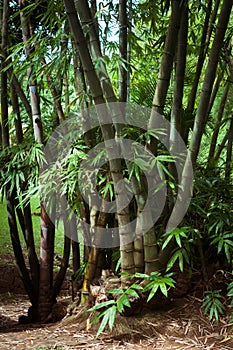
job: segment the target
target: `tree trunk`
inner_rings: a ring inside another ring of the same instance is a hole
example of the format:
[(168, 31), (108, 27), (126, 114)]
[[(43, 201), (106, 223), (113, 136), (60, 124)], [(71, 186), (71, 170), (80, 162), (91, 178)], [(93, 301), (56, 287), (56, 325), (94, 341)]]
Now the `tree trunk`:
[[(39, 96), (38, 91), (37, 84), (35, 79), (33, 79), (32, 72), (32, 67), (29, 67), (27, 73), (29, 80), (29, 89), (31, 105), (32, 113), (33, 124), (34, 134), (35, 140), (40, 143), (43, 143), (43, 135), (41, 118), (40, 107)], [(25, 55), (30, 59), (31, 52), (34, 50), (34, 47), (29, 46), (29, 40), (31, 36), (28, 17), (26, 16), (25, 15), (23, 9), (25, 8), (25, 4), (23, 0), (18, 0), (19, 2), (20, 7), (21, 11), (20, 13), (22, 32), (23, 36), (23, 40), (25, 44)]]
[[(46, 71), (46, 75), (47, 83), (52, 95), (56, 112), (60, 123), (62, 123), (65, 119), (65, 118), (61, 102), (61, 96), (57, 87), (54, 87), (54, 83), (49, 71)], [(46, 62), (45, 58), (42, 58), (42, 63), (46, 68)]]
[(35, 295), (36, 300), (38, 300), (39, 294), (39, 284), (40, 270), (39, 263), (35, 249), (35, 245), (34, 240), (33, 231), (32, 216), (30, 203), (24, 205), (24, 215), (25, 231), (26, 241), (28, 256), (30, 267), (31, 277), (34, 289)]
[[(206, 122), (206, 116), (208, 109), (212, 89), (216, 73), (217, 66), (221, 49), (230, 15), (232, 7), (232, 1), (224, 0), (217, 27), (216, 32), (210, 54), (205, 76), (200, 100), (194, 124), (194, 128), (190, 144), (190, 148), (188, 152), (182, 174), (180, 189), (182, 189), (178, 195), (178, 199), (170, 216), (167, 226), (168, 232), (177, 226), (178, 218), (183, 211), (183, 207), (186, 205), (187, 199), (191, 197), (192, 189), (192, 183), (190, 182), (192, 178), (192, 165), (195, 166), (196, 164), (198, 154), (201, 140)], [(166, 266), (172, 250), (173, 248), (173, 242), (169, 243), (165, 249), (160, 252), (159, 257), (159, 263), (162, 266)]]
[[(154, 129), (156, 126), (156, 113), (163, 115), (166, 98), (170, 82), (170, 79), (173, 66), (173, 62), (177, 45), (179, 29), (180, 28), (181, 12), (182, 14), (181, 7), (182, 1), (178, 0), (172, 0), (172, 11), (169, 24), (168, 32), (166, 38), (165, 45), (163, 53), (162, 60), (159, 72), (158, 79), (155, 91), (152, 105), (152, 109), (150, 119), (148, 125), (148, 129)], [(155, 156), (157, 152), (157, 142), (154, 138), (150, 143), (149, 148), (152, 152)]]
[[(171, 5), (172, 7), (172, 11), (169, 24), (168, 32), (166, 37), (164, 49), (156, 87), (154, 95), (152, 108), (150, 117), (148, 125), (149, 130), (159, 127), (157, 125), (156, 116), (158, 112), (162, 116), (163, 114), (167, 94), (170, 82), (171, 73), (173, 68), (173, 62), (177, 45), (179, 31), (182, 11), (183, 6), (182, 1), (178, 0), (173, 0)], [(153, 232), (148, 232), (144, 237), (144, 243), (146, 255), (148, 251), (148, 257), (149, 258), (145, 257), (145, 261), (148, 267), (148, 272), (160, 270), (161, 266), (158, 256), (158, 252), (155, 248), (156, 243), (155, 234), (153, 238)], [(157, 140), (153, 138), (148, 146), (147, 146), (154, 155), (158, 154), (157, 153)]]
[(69, 263), (70, 252), (71, 244), (71, 224), (69, 216), (69, 211), (66, 212), (66, 208), (63, 202), (61, 203), (62, 207), (63, 217), (64, 237), (64, 245), (63, 256), (60, 269), (56, 277), (55, 282), (53, 287), (52, 296), (54, 302), (56, 302), (56, 299), (59, 293), (62, 286), (63, 281), (64, 281), (67, 270)]
[(99, 26), (97, 14), (97, 9), (98, 11), (97, 5), (97, 1), (95, 0), (90, 0), (90, 5), (91, 15), (94, 20), (95, 31), (97, 35), (99, 48), (101, 51), (101, 47), (99, 37)]
[[(31, 107), (23, 90), (22, 87), (17, 78), (13, 72), (13, 70), (11, 66), (9, 66), (7, 71), (9, 76), (9, 80), (13, 85), (16, 93), (17, 93), (21, 100), (30, 119), (31, 120), (32, 115), (31, 111)], [(1, 48), (0, 47), (0, 52), (4, 60), (6, 60), (8, 64), (11, 63), (11, 58), (7, 57), (7, 52)]]
[(214, 84), (213, 89), (211, 94), (210, 103), (209, 103), (207, 115), (209, 116), (213, 107), (214, 103), (216, 99), (217, 94), (219, 90), (220, 84), (222, 80), (223, 77), (222, 70), (221, 71), (216, 78)]
[[(16, 206), (16, 211), (18, 218), (24, 237), (26, 243), (29, 263), (34, 293), (34, 299), (38, 301), (39, 293), (39, 263), (35, 249), (35, 246), (33, 233), (32, 218), (31, 208), (29, 203), (23, 205), (23, 213), (19, 205), (19, 201), (15, 196), (14, 202), (15, 208)], [(16, 115), (14, 120), (16, 133), (16, 140), (19, 145), (23, 140), (23, 133), (19, 107), (18, 98), (13, 83), (11, 86), (11, 95), (13, 110)], [(27, 189), (27, 184), (25, 182), (23, 190)]]
[(203, 84), (198, 108), (194, 123), (194, 127), (190, 145), (191, 158), (193, 162), (193, 165), (195, 165), (199, 151), (201, 141), (204, 130), (207, 120), (207, 115), (208, 107), (215, 78), (216, 72), (221, 50), (224, 40), (225, 34), (229, 20), (232, 7), (232, 1), (224, 0), (218, 22), (214, 39), (210, 53), (205, 76)]
[(232, 154), (233, 146), (232, 148), (233, 142), (233, 114), (232, 112), (231, 118), (229, 130), (229, 134), (227, 148), (226, 160), (225, 173), (225, 179), (230, 183), (231, 178), (232, 166)]
[[(6, 67), (7, 61), (6, 59), (2, 58), (1, 77), (1, 110), (2, 132), (2, 142), (4, 146), (4, 147), (9, 146), (9, 136), (8, 115), (8, 107), (7, 80), (7, 72), (2, 70)], [(4, 0), (3, 3), (2, 25), (2, 29), (1, 44), (2, 50), (5, 51), (7, 50), (8, 26), (9, 8), (9, 0)]]
[[(41, 221), (40, 265), (40, 279), (39, 302), (39, 315), (40, 321), (45, 322), (52, 311), (53, 301), (52, 297), (53, 269), (53, 261), (54, 239), (55, 227), (47, 213), (43, 203), (41, 201), (41, 214), (40, 212)], [(32, 67), (29, 67), (27, 72), (29, 80), (29, 89), (32, 113), (33, 125), (35, 141), (42, 144), (43, 142), (43, 132), (40, 108), (40, 104), (38, 90), (36, 81), (32, 73)], [(30, 61), (31, 53), (35, 48), (29, 45), (29, 40), (31, 36), (30, 25), (28, 16), (24, 13), (25, 3), (23, 0), (18, 0), (21, 10), (20, 14), (23, 39), (25, 46), (25, 54)]]
[(94, 282), (94, 280), (98, 281), (101, 276), (103, 265), (101, 264), (102, 260), (101, 259), (102, 251), (101, 247), (105, 246), (104, 245), (104, 241), (107, 237), (103, 237), (102, 229), (106, 227), (107, 219), (107, 214), (103, 206), (107, 198), (104, 199), (99, 208), (95, 202), (95, 198), (91, 193), (90, 205), (91, 203), (92, 208), (90, 216), (91, 229), (92, 241), (92, 246), (89, 254), (88, 261), (84, 278), (84, 282), (83, 284), (81, 302), (86, 303), (88, 302), (89, 294), (89, 290), (90, 284)]
[[(185, 76), (186, 62), (187, 42), (188, 32), (188, 4), (184, 3), (182, 14), (180, 30), (179, 30), (177, 50), (176, 59), (175, 74), (175, 78), (173, 94), (173, 101), (171, 114), (170, 129), (170, 141), (169, 139), (170, 147), (170, 152), (179, 152), (180, 147), (179, 140), (177, 136), (181, 131), (181, 123), (183, 107), (184, 80)], [(169, 167), (171, 172), (175, 179), (177, 178), (175, 168), (172, 162)]]
[(11, 97), (13, 112), (15, 115), (14, 122), (16, 133), (16, 141), (19, 145), (23, 140), (23, 134), (22, 123), (21, 118), (19, 105), (18, 96), (15, 90), (15, 88), (13, 84), (10, 85), (11, 93)]
[[(36, 306), (38, 301), (35, 295), (35, 291), (30, 277), (26, 266), (19, 237), (16, 217), (15, 212), (15, 199), (16, 195), (13, 190), (11, 193), (8, 185), (6, 191), (6, 197), (8, 220), (10, 231), (10, 236), (18, 270), (24, 284), (25, 289), (33, 306)], [(1, 71), (1, 103), (2, 125), (2, 145), (4, 149), (10, 145), (9, 139), (8, 114), (8, 107), (7, 84), (7, 72)], [(1, 44), (3, 52), (6, 52), (7, 48), (8, 26), (9, 4), (9, 0), (4, 0), (3, 6), (2, 29), (2, 33)], [(3, 57), (3, 61), (2, 68), (4, 68), (6, 63), (6, 57)], [(17, 136), (21, 139), (22, 138), (21, 129)], [(22, 228), (25, 228), (24, 224), (22, 220), (22, 214), (21, 219)], [(14, 103), (16, 101), (13, 99)]]
[[(204, 23), (203, 27), (201, 40), (199, 53), (198, 60), (196, 68), (195, 76), (191, 91), (189, 96), (187, 109), (190, 114), (191, 115), (192, 115), (196, 98), (197, 91), (201, 74), (207, 50), (209, 43), (211, 32), (209, 32), (208, 38), (207, 40), (208, 27), (212, 32), (213, 28), (213, 23), (209, 24), (212, 7), (212, 0), (208, 0), (208, 4), (206, 10), (206, 14)], [(215, 21), (214, 17), (212, 19)]]
[[(142, 224), (138, 219), (136, 222), (135, 234), (134, 247), (134, 256), (135, 268), (135, 272), (139, 272), (143, 273), (145, 270), (144, 249), (145, 247), (143, 243), (142, 229)], [(131, 179), (133, 187), (133, 191), (137, 204), (137, 218), (139, 218), (139, 216), (143, 210), (146, 201), (146, 197), (143, 184), (141, 182), (140, 187), (137, 180), (135, 176), (133, 175)], [(146, 255), (147, 257), (147, 252), (146, 251)], [(147, 258), (145, 259), (148, 260)]]
[(41, 230), (40, 253), (40, 279), (39, 302), (39, 313), (41, 322), (46, 322), (48, 318), (51, 313), (54, 300), (52, 296), (52, 283), (53, 279), (51, 261), (53, 258), (53, 253), (52, 255), (54, 249), (53, 245), (54, 241), (54, 235), (55, 227), (47, 213), (43, 204), (41, 203), (40, 208), (41, 206), (41, 211), (40, 215), (41, 219)]
[[(127, 101), (130, 101), (130, 76), (131, 72), (130, 71), (131, 53), (131, 44), (129, 40), (128, 39), (127, 48), (127, 60), (128, 64), (127, 77)], [(129, 0), (128, 3), (128, 34), (129, 32), (129, 35), (132, 30), (132, 23), (133, 11), (133, 7), (132, 0)]]
[(34, 308), (37, 309), (38, 304), (38, 300), (36, 294), (33, 284), (26, 266), (21, 246), (21, 244), (17, 227), (17, 223), (15, 214), (15, 210), (13, 197), (8, 190), (7, 195), (7, 202), (8, 224), (9, 222), (11, 240), (15, 258), (19, 273), (24, 285), (24, 287)]
[(214, 164), (216, 164), (218, 162), (222, 152), (224, 150), (227, 140), (228, 142), (230, 132), (230, 128), (229, 130), (228, 128), (223, 138), (221, 143), (218, 147), (215, 154), (214, 159)]
[(99, 247), (97, 247), (95, 243), (97, 226), (98, 218), (98, 216), (100, 209), (95, 201), (95, 197), (96, 196), (91, 193), (90, 192), (89, 199), (89, 206), (91, 207), (90, 212), (90, 230), (91, 242), (91, 246), (88, 258), (88, 261), (84, 278), (82, 289), (81, 303), (84, 304), (88, 303), (89, 297), (89, 288), (92, 281), (95, 275), (97, 264), (99, 251)]
[(217, 119), (215, 124), (214, 131), (212, 136), (211, 141), (208, 158), (208, 162), (207, 167), (210, 168), (211, 168), (211, 164), (213, 161), (216, 147), (218, 135), (219, 135), (219, 129), (221, 125), (223, 114), (225, 107), (229, 90), (229, 83), (226, 83), (226, 84), (221, 100), (218, 112)]
[[(95, 29), (95, 21), (92, 16), (87, 0), (76, 0), (75, 3), (82, 23), (85, 29), (88, 22), (88, 31), (87, 31), (89, 38), (90, 51), (92, 58), (94, 62), (98, 59), (102, 58), (102, 54), (100, 48), (99, 41), (97, 33)], [(105, 63), (101, 59), (97, 73), (99, 78), (102, 90), (105, 97), (108, 102), (115, 102), (117, 101), (110, 79), (108, 75)]]
[(128, 72), (127, 63), (127, 10), (127, 0), (119, 0), (119, 51), (120, 55), (119, 68), (119, 101), (122, 102), (126, 102), (127, 100), (127, 70)]
[[(125, 193), (124, 189), (119, 190), (117, 185), (122, 182), (123, 179), (121, 171), (121, 163), (120, 159), (112, 159), (111, 152), (111, 146), (108, 146), (108, 140), (113, 140), (115, 136), (114, 130), (109, 124), (112, 124), (112, 120), (109, 118), (109, 114), (105, 108), (105, 101), (100, 83), (94, 68), (94, 66), (89, 53), (87, 45), (75, 8), (73, 1), (64, 0), (65, 5), (71, 28), (76, 43), (79, 48), (80, 59), (92, 93), (101, 126), (102, 134), (104, 139), (109, 161), (111, 175), (114, 185), (115, 194), (116, 196), (117, 208), (122, 207), (122, 203), (127, 203), (127, 199), (125, 197)], [(118, 216), (119, 228), (121, 243), (122, 270), (128, 272), (129, 274), (134, 273), (133, 248), (133, 244), (127, 242), (128, 238), (132, 234), (130, 224), (129, 207), (117, 212)], [(97, 104), (103, 104), (99, 110)], [(106, 117), (110, 123), (106, 125)], [(124, 229), (127, 225), (127, 231)]]

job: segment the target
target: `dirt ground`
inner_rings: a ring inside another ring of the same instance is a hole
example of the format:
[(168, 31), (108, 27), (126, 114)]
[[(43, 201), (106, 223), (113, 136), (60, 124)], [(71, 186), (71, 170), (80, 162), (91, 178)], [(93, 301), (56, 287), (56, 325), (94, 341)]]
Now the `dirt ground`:
[(221, 319), (219, 324), (209, 322), (208, 318), (203, 316), (200, 309), (201, 304), (201, 300), (193, 295), (189, 295), (182, 299), (177, 299), (166, 310), (160, 311), (155, 311), (145, 310), (140, 316), (132, 317), (117, 317), (116, 325), (111, 333), (107, 331), (98, 338), (96, 338), (96, 328), (87, 329), (88, 320), (76, 314), (75, 316), (67, 317), (61, 321), (54, 324), (39, 325), (34, 324), (28, 325), (19, 325), (17, 322), (19, 315), (26, 314), (29, 304), (25, 295), (18, 295), (7, 293), (0, 295), (0, 349), (4, 350), (13, 349), (55, 349), (59, 350), (66, 349), (98, 349), (96, 350), (145, 349), (149, 350), (156, 349), (187, 349), (191, 350), (198, 349), (215, 349), (228, 350), (233, 349), (233, 324), (227, 324), (225, 320)]
[[(62, 350), (81, 349), (112, 350), (129, 349), (138, 350), (167, 349), (193, 350), (198, 349), (233, 350), (233, 323), (228, 323), (229, 315), (220, 319), (219, 323), (209, 321), (207, 316), (203, 316), (201, 307), (203, 291), (199, 276), (194, 283), (194, 287), (185, 297), (175, 299), (168, 305), (161, 310), (143, 309), (140, 315), (128, 317), (118, 316), (112, 332), (106, 331), (96, 338), (97, 324), (89, 328), (89, 313), (84, 313), (83, 309), (79, 308), (69, 316), (58, 322), (51, 324), (32, 324), (26, 325), (18, 324), (18, 315), (26, 315), (30, 304), (26, 295), (22, 294), (23, 288), (19, 286), (16, 277), (12, 278), (13, 272), (12, 266), (13, 259), (6, 255), (0, 267), (0, 290), (0, 350), (27, 349), (47, 350), (52, 349)], [(65, 294), (58, 302), (68, 305), (71, 301), (69, 290), (65, 289)], [(17, 295), (13, 286), (17, 286), (17, 291), (22, 293)]]

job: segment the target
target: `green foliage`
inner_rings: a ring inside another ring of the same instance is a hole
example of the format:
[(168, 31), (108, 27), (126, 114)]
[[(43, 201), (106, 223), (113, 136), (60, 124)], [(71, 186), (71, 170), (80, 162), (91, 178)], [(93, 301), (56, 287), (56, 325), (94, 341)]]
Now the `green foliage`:
[(233, 243), (232, 239), (233, 237), (233, 233), (230, 231), (225, 231), (227, 232), (219, 233), (221, 234), (215, 233), (211, 238), (211, 245), (216, 245), (217, 249), (217, 253), (219, 254), (223, 251), (224, 252), (227, 259), (227, 261), (230, 265), (232, 255), (233, 247)]
[(116, 316), (116, 312), (123, 313), (125, 307), (131, 307), (130, 300), (130, 296), (137, 300), (140, 297), (138, 292), (143, 290), (143, 287), (137, 284), (133, 284), (129, 287), (125, 287), (121, 289), (112, 289), (107, 292), (114, 295), (119, 296), (116, 300), (109, 300), (96, 305), (88, 310), (91, 312), (100, 310), (104, 308), (106, 309), (96, 316), (92, 322), (93, 324), (102, 318), (97, 334), (97, 336), (102, 333), (107, 324), (109, 325), (109, 329), (112, 330)]
[(209, 209), (207, 214), (206, 223), (205, 221), (207, 231), (209, 236), (211, 245), (216, 246), (217, 254), (225, 254), (228, 264), (230, 264), (232, 258), (233, 246), (232, 238), (233, 238), (232, 228), (233, 222), (233, 216), (231, 199), (229, 197), (232, 193), (232, 186), (226, 183), (225, 185), (229, 192), (225, 197), (225, 190), (221, 195), (221, 187), (219, 187), (218, 197), (214, 200)]
[(84, 262), (77, 271), (75, 271), (72, 275), (72, 280), (76, 282), (78, 282), (83, 275), (84, 275), (86, 270), (87, 262)]
[(0, 240), (0, 253), (3, 254), (9, 252), (10, 249), (11, 251), (11, 246), (10, 239), (8, 222), (7, 217), (6, 204), (4, 199), (1, 204), (0, 202), (0, 213), (1, 221)]
[(16, 191), (18, 196), (23, 196), (28, 187), (36, 185), (38, 181), (39, 165), (43, 163), (44, 159), (42, 145), (36, 143), (30, 144), (23, 144), (16, 145), (6, 148), (1, 152), (0, 159), (0, 194), (3, 195), (6, 187), (9, 187), (10, 192)]
[(225, 308), (221, 300), (224, 297), (220, 294), (220, 290), (213, 290), (206, 292), (206, 293), (203, 304), (202, 305), (204, 315), (209, 314), (209, 318), (211, 322), (212, 319), (215, 319), (217, 321), (219, 321), (219, 317), (224, 313)]
[(134, 85), (133, 88), (132, 94), (131, 96), (132, 102), (136, 103), (141, 106), (151, 107), (153, 105), (152, 104), (154, 93), (156, 86), (156, 80), (154, 79), (150, 81), (146, 80)]
[(211, 245), (216, 247), (217, 254), (225, 255), (225, 257), (229, 265), (231, 263), (233, 248), (233, 244), (232, 240), (233, 236), (232, 229), (233, 222), (232, 201), (232, 186), (231, 184), (218, 181), (218, 191), (212, 199), (212, 203), (210, 203), (209, 207), (205, 221), (205, 226)]
[(206, 250), (213, 255), (210, 257), (215, 259), (218, 256), (225, 260), (230, 267), (232, 259), (233, 248), (232, 237), (233, 239), (232, 231), (233, 221), (232, 202), (233, 188), (232, 184), (225, 180), (221, 173), (221, 169), (212, 169), (211, 174), (207, 173), (199, 168), (196, 172), (194, 186), (194, 194), (185, 222), (191, 227), (193, 227), (195, 234), (193, 237), (193, 243), (197, 244), (197, 236), (195, 237), (198, 231), (202, 239), (202, 246), (205, 254)]
[[(130, 276), (131, 280), (136, 278), (139, 282), (141, 280), (145, 282), (144, 288), (140, 283), (134, 283), (128, 287), (127, 286), (120, 289), (112, 289), (107, 292), (115, 296), (114, 300), (109, 300), (96, 305), (87, 311), (91, 312), (96, 311), (102, 311), (93, 319), (92, 324), (96, 323), (98, 320), (102, 319), (97, 333), (97, 336), (101, 334), (108, 324), (110, 331), (113, 328), (117, 312), (121, 314), (123, 313), (126, 307), (131, 307), (131, 301), (133, 301), (140, 298), (141, 295), (149, 293), (147, 300), (148, 303), (156, 294), (160, 290), (163, 295), (168, 296), (168, 291), (171, 287), (175, 287), (175, 281), (171, 278), (172, 274), (167, 274), (163, 276), (158, 272), (153, 272), (149, 275), (140, 273)], [(124, 275), (129, 277), (128, 274), (124, 274)]]
[(171, 287), (175, 288), (175, 281), (170, 277), (174, 274), (170, 273), (171, 274), (166, 274), (163, 276), (158, 272), (152, 272), (150, 275), (138, 273), (135, 274), (135, 277), (143, 278), (144, 280), (148, 282), (144, 288), (143, 287), (143, 292), (150, 292), (148, 297), (147, 302), (151, 300), (154, 297), (159, 289), (166, 298), (168, 295), (168, 291)]
[[(0, 240), (0, 254), (10, 253), (9, 252), (13, 254), (12, 249), (9, 230), (5, 198), (3, 198), (2, 203), (0, 201), (0, 215), (1, 219)], [(40, 232), (41, 228), (40, 224), (39, 207), (39, 197), (31, 197), (30, 200), (32, 214), (32, 218), (34, 237), (36, 250), (39, 255), (40, 249)], [(58, 227), (56, 232), (55, 243), (55, 250), (58, 254), (62, 256), (63, 252), (63, 240), (64, 234), (62, 230)], [(20, 225), (18, 225), (21, 243), (23, 249), (26, 253), (26, 244), (23, 237), (21, 230)], [(0, 258), (0, 264), (5, 262), (3, 257), (2, 261)]]
[(181, 249), (182, 245), (182, 240), (185, 238), (187, 238), (187, 233), (186, 235), (187, 229), (188, 228), (176, 228), (170, 232), (166, 234), (167, 236), (167, 237), (165, 241), (162, 246), (162, 249), (164, 249), (173, 238)]
[(165, 239), (162, 246), (162, 249), (165, 249), (170, 242), (174, 242), (177, 246), (173, 251), (167, 265), (166, 271), (172, 270), (171, 269), (178, 260), (179, 268), (182, 273), (184, 269), (184, 263), (190, 265), (192, 262), (192, 257), (194, 254), (193, 249), (198, 235), (200, 238), (200, 234), (198, 230), (191, 227), (182, 227), (180, 228), (176, 228), (170, 232), (167, 232), (164, 236)]

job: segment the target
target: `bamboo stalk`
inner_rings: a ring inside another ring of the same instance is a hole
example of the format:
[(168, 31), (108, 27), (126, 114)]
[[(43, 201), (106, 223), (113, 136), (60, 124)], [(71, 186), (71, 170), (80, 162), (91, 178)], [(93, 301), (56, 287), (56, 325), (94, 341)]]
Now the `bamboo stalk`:
[[(106, 108), (103, 93), (100, 82), (95, 70), (87, 45), (74, 5), (73, 1), (64, 0), (66, 10), (74, 37), (77, 47), (78, 45), (81, 62), (91, 90), (95, 104), (101, 127), (102, 134), (104, 139), (109, 161), (111, 176), (113, 180), (116, 199), (118, 208), (123, 208), (122, 203), (127, 203), (127, 199), (125, 195), (125, 191), (118, 186), (118, 184), (122, 183), (121, 163), (120, 159), (115, 159), (115, 149), (114, 152), (114, 156), (112, 156), (112, 149), (111, 142), (107, 142), (114, 139), (115, 135), (114, 129), (110, 125), (112, 124), (112, 120), (109, 116), (109, 112)], [(129, 209), (128, 207), (117, 212), (119, 225), (119, 229), (121, 241), (122, 267), (122, 270), (130, 273), (134, 273), (133, 248), (133, 244), (128, 242), (129, 235), (131, 235)], [(102, 104), (101, 108), (98, 108), (98, 104)]]

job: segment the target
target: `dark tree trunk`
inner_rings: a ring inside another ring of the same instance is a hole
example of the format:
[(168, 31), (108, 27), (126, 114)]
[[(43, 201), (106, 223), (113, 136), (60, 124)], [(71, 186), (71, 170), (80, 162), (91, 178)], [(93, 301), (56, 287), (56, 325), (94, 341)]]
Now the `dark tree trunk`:
[(39, 288), (40, 270), (38, 258), (35, 249), (35, 245), (33, 231), (32, 216), (30, 203), (24, 205), (24, 215), (25, 233), (26, 241), (28, 256), (30, 267), (31, 277), (33, 285), (35, 295), (35, 299), (38, 300), (39, 296)]
[(229, 134), (227, 148), (226, 160), (225, 175), (225, 179), (230, 182), (232, 169), (232, 162), (233, 138), (233, 114), (232, 112), (231, 118), (229, 130)]
[(206, 54), (206, 48), (208, 47), (209, 43), (210, 35), (207, 41), (207, 35), (208, 31), (211, 12), (212, 6), (212, 0), (208, 0), (208, 4), (206, 10), (206, 14), (204, 23), (203, 28), (200, 46), (200, 48), (197, 65), (196, 69), (195, 76), (190, 95), (189, 94), (188, 106), (187, 108), (190, 114), (194, 113), (193, 112), (195, 102), (196, 98), (197, 90), (202, 70)]
[[(177, 134), (181, 132), (181, 123), (183, 107), (183, 100), (184, 86), (186, 63), (187, 40), (188, 36), (188, 5), (186, 2), (182, 8), (183, 9), (180, 30), (179, 30), (177, 50), (175, 65), (175, 76), (173, 97), (173, 101), (171, 114), (170, 127), (170, 151), (179, 150)], [(174, 164), (170, 164), (170, 169), (175, 179), (176, 177), (176, 173), (174, 168)]]
[[(39, 263), (35, 249), (35, 245), (34, 241), (32, 220), (32, 216), (30, 203), (24, 204), (23, 207), (23, 212), (20, 207), (18, 199), (15, 194), (14, 203), (19, 222), (23, 233), (27, 248), (28, 257), (30, 268), (32, 282), (35, 295), (34, 296), (35, 300), (38, 300), (39, 294)], [(23, 140), (23, 133), (19, 107), (18, 98), (13, 85), (11, 85), (11, 96), (13, 108), (14, 113), (16, 114), (15, 121), (16, 136), (16, 140), (19, 145)], [(27, 189), (27, 184), (25, 182), (23, 190)]]
[[(127, 101), (131, 100), (130, 99), (130, 76), (131, 72), (130, 71), (131, 53), (131, 45), (129, 40), (128, 39), (127, 48), (127, 60), (128, 64), (127, 77)], [(129, 0), (128, 3), (128, 35), (129, 35), (132, 29), (132, 25), (133, 9), (133, 5), (132, 0)]]
[(53, 252), (54, 238), (55, 228), (53, 223), (47, 213), (43, 204), (41, 204), (41, 215), (40, 213), (41, 221), (41, 230), (40, 253), (40, 277), (39, 300), (39, 313), (41, 322), (46, 322), (48, 318), (51, 313), (54, 301), (52, 297), (52, 286), (53, 278), (51, 262), (53, 259)]
[[(59, 93), (59, 89), (56, 87), (54, 87), (54, 83), (50, 73), (47, 71), (46, 70), (46, 75), (47, 83), (51, 93), (53, 99), (56, 112), (60, 123), (62, 123), (65, 119), (65, 118), (61, 102), (61, 94)], [(42, 60), (42, 63), (45, 67), (46, 65), (46, 61), (44, 57)]]
[[(183, 1), (177, 0), (172, 0), (172, 11), (169, 24), (168, 32), (166, 38), (163, 54), (156, 87), (153, 99), (152, 111), (148, 125), (148, 129), (154, 129), (154, 122), (156, 119), (156, 113), (163, 115), (167, 94), (170, 82), (171, 73), (173, 68), (173, 62), (177, 45), (181, 16), (181, 5)], [(148, 147), (152, 152), (155, 156), (157, 152), (157, 141), (154, 139), (152, 139), (150, 144)]]
[[(1, 76), (1, 108), (2, 130), (2, 142), (5, 147), (9, 145), (9, 136), (8, 115), (8, 104), (7, 99), (8, 101), (7, 84), (7, 72), (2, 70), (6, 67), (7, 63), (7, 59), (2, 58), (2, 62), (1, 69), (2, 67)], [(8, 28), (9, 6), (9, 0), (4, 0), (3, 3), (2, 22), (2, 26), (1, 31), (2, 29), (1, 44), (2, 50), (5, 51), (7, 50)]]
[(127, 0), (119, 0), (119, 51), (120, 55), (119, 70), (119, 101), (122, 102), (126, 102), (127, 100), (127, 62), (127, 9)]
[(92, 17), (94, 20), (94, 24), (96, 33), (98, 38), (98, 42), (99, 48), (100, 50), (101, 47), (99, 39), (99, 30), (98, 19), (96, 15), (97, 13), (98, 8), (97, 7), (97, 1), (95, 0), (91, 0), (90, 3), (91, 4), (90, 8)]
[(227, 98), (229, 91), (229, 83), (226, 83), (226, 84), (223, 95), (222, 96), (220, 106), (218, 112), (216, 123), (214, 129), (213, 135), (212, 135), (210, 147), (209, 151), (208, 162), (208, 167), (211, 168), (212, 160), (213, 162), (216, 147), (218, 135), (219, 135), (219, 129), (221, 125), (224, 109), (226, 104)]
[[(39, 318), (41, 322), (45, 322), (51, 313), (54, 301), (52, 297), (53, 273), (53, 263), (54, 243), (55, 227), (46, 211), (44, 204), (41, 202), (40, 206), (41, 210), (40, 214), (41, 220), (41, 231), (40, 254), (40, 273), (39, 296), (39, 304), (38, 306)], [(36, 80), (32, 73), (32, 64), (28, 69), (29, 89), (32, 113), (33, 125), (35, 141), (42, 144), (43, 142), (43, 132), (40, 108), (40, 102), (37, 84)], [(25, 44), (25, 54), (30, 61), (31, 55), (35, 48), (29, 44), (32, 32), (30, 25), (29, 18), (24, 10), (26, 5), (23, 0), (18, 0), (21, 12), (20, 12), (23, 40)]]
[(64, 242), (63, 257), (61, 263), (60, 269), (56, 277), (52, 293), (53, 301), (55, 302), (58, 295), (62, 286), (66, 273), (69, 263), (70, 252), (71, 244), (71, 225), (70, 216), (69, 218), (70, 211), (66, 209), (65, 201), (62, 200), (61, 204), (61, 208), (63, 215), (64, 238)]
[(73, 215), (70, 222), (70, 226), (72, 242), (72, 260), (73, 272), (77, 272), (79, 269), (81, 265), (80, 262), (80, 245), (78, 241), (77, 230), (77, 226), (76, 219), (75, 215)]
[(33, 284), (26, 266), (21, 246), (21, 244), (17, 227), (17, 223), (15, 213), (14, 200), (12, 195), (11, 195), (8, 190), (7, 195), (7, 205), (8, 221), (10, 229), (10, 233), (12, 244), (13, 249), (18, 269), (20, 276), (22, 279), (25, 289), (28, 295), (33, 307), (37, 308), (38, 302)]
[(215, 165), (217, 163), (222, 153), (229, 138), (230, 130), (231, 129), (227, 129), (227, 130), (223, 138), (221, 143), (220, 144), (217, 148), (216, 153), (215, 151), (214, 161)]
[(10, 85), (11, 91), (11, 99), (12, 103), (13, 111), (15, 115), (14, 123), (16, 132), (16, 141), (19, 145), (23, 140), (23, 132), (21, 118), (19, 106), (18, 96), (15, 90), (15, 88), (13, 84)]
[(70, 238), (68, 237), (67, 233), (70, 232), (70, 224), (71, 223), (67, 222), (65, 223), (64, 224), (64, 234), (65, 232), (64, 241), (64, 245), (63, 256), (60, 269), (57, 275), (54, 283), (52, 295), (54, 303), (55, 301), (56, 303), (56, 299), (60, 291), (65, 278), (65, 277), (69, 263), (70, 252), (71, 242)]

